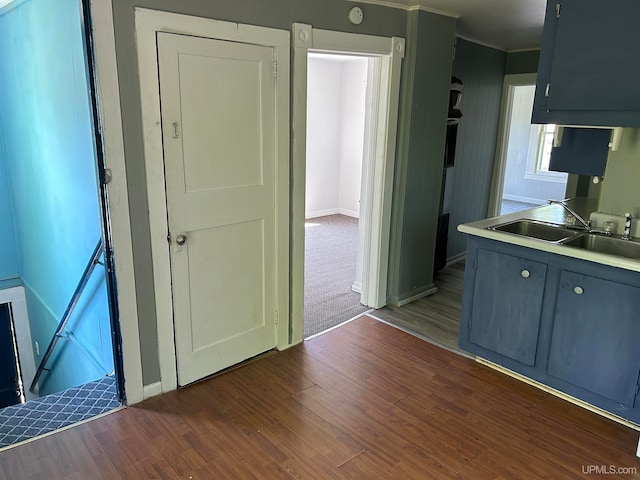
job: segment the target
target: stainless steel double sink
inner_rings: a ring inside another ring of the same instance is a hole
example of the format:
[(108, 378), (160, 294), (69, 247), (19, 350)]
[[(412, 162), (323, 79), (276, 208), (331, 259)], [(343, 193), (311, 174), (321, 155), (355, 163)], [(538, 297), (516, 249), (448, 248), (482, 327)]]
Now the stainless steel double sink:
[(491, 230), (498, 231), (564, 245), (570, 247), (617, 256), (634, 259), (640, 259), (640, 242), (634, 239), (624, 240), (619, 237), (567, 228), (562, 225), (527, 219), (520, 219), (488, 228)]

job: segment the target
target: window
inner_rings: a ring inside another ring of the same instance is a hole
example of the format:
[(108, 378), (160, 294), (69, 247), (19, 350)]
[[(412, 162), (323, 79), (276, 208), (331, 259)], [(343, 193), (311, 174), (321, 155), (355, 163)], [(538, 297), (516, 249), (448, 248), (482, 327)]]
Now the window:
[(539, 128), (538, 141), (535, 170), (537, 172), (541, 171), (545, 172), (549, 172), (549, 165), (555, 130), (556, 126), (552, 124), (535, 126)]
[(554, 134), (557, 126), (552, 124), (542, 125), (531, 125), (530, 143), (525, 178), (529, 180), (538, 180), (542, 181), (564, 183), (567, 178), (567, 174), (562, 172), (549, 171), (551, 153), (553, 146)]

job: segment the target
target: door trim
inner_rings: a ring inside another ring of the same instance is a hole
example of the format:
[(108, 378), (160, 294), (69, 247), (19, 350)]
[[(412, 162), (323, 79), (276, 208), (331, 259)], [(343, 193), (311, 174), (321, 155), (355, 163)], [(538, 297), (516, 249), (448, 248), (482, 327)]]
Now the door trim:
[(106, 187), (109, 194), (108, 210), (111, 227), (111, 239), (114, 251), (115, 276), (117, 281), (118, 319), (120, 326), (125, 397), (128, 405), (138, 403), (144, 399), (139, 330), (130, 216), (120, 100), (112, 5), (112, 0), (90, 0), (90, 11), (92, 22), (93, 51), (95, 56), (97, 109), (103, 142), (104, 166), (111, 171), (111, 180)]
[(296, 23), (292, 25), (293, 51), (293, 122), (291, 216), (291, 324), (290, 340), (292, 344), (302, 341), (304, 309), (304, 241), (306, 158), (307, 55), (309, 50), (379, 57), (381, 73), (381, 91), (389, 92), (385, 102), (380, 102), (379, 115), (373, 122), (376, 131), (386, 130), (387, 135), (377, 135), (377, 139), (370, 139), (366, 146), (378, 161), (373, 162), (363, 182), (362, 197), (368, 211), (363, 238), (363, 282), (362, 299), (365, 304), (378, 309), (386, 303), (391, 207), (399, 98), (401, 61), (404, 56), (404, 39), (397, 37), (391, 38), (315, 29), (311, 25)]
[(177, 389), (177, 374), (169, 250), (167, 240), (168, 231), (161, 121), (156, 39), (157, 32), (176, 33), (215, 39), (242, 42), (273, 47), (278, 67), (276, 102), (277, 121), (276, 146), (277, 184), (276, 188), (278, 216), (276, 226), (278, 237), (277, 243), (278, 287), (279, 297), (275, 300), (280, 314), (276, 328), (277, 348), (282, 349), (289, 345), (288, 287), (289, 265), (288, 235), (289, 229), (289, 197), (288, 193), (289, 177), (289, 31), (253, 26), (140, 8), (135, 8), (135, 23), (142, 112), (143, 136), (150, 227), (155, 299), (162, 392)]

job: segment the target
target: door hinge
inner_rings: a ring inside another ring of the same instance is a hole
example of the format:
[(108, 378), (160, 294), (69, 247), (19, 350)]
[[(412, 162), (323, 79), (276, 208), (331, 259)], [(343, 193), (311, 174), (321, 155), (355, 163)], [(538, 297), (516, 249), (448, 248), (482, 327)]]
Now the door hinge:
[(557, 2), (559, 3), (556, 3), (556, 18), (560, 18), (561, 8), (561, 3)]
[(278, 66), (277, 61), (273, 61), (273, 71), (274, 79), (276, 79), (278, 75)]
[(274, 310), (274, 324), (277, 325), (279, 324), (279, 312), (278, 310)]
[(547, 99), (549, 97), (550, 89), (550, 83), (547, 83), (545, 89), (544, 95)]

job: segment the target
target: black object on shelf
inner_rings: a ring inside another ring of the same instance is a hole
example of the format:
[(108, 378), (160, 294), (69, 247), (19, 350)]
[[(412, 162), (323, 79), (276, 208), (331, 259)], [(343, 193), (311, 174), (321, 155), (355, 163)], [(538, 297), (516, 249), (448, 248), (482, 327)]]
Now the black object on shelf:
[(462, 95), (463, 82), (458, 78), (452, 75), (449, 97), (449, 108), (448, 119), (458, 119), (462, 117), (462, 113), (460, 110), (460, 103)]

